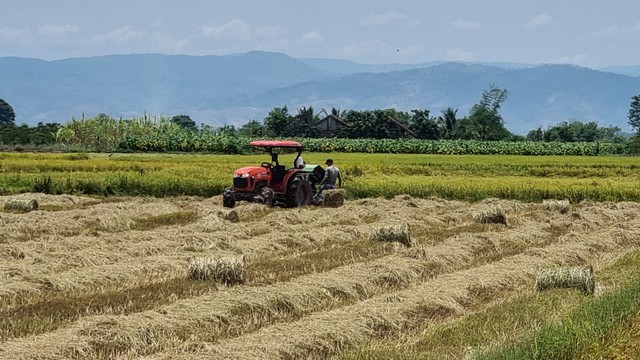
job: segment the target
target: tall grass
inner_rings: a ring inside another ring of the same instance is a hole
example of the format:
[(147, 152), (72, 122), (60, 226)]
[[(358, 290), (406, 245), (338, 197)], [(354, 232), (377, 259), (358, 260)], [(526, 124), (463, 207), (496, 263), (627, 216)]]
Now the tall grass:
[(517, 344), (478, 357), (478, 359), (572, 359), (576, 353), (596, 342), (602, 341), (605, 335), (612, 330), (619, 324), (627, 321), (640, 310), (640, 279), (635, 279), (630, 285), (615, 293), (606, 295), (595, 300), (583, 303), (571, 316), (560, 323), (544, 327), (533, 336)]

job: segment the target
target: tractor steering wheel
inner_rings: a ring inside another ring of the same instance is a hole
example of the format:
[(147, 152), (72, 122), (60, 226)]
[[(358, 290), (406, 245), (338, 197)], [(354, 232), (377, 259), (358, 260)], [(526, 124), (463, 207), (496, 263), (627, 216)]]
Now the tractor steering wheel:
[(272, 164), (267, 162), (262, 162), (261, 165), (263, 167), (265, 167), (269, 169), (272, 167)]

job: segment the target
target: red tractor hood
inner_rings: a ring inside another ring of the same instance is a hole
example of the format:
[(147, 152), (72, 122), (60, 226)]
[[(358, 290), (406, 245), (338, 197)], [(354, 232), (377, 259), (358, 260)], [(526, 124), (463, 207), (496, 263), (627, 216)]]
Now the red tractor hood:
[(260, 166), (251, 166), (249, 167), (245, 167), (237, 169), (234, 173), (234, 177), (257, 177), (259, 173), (260, 174), (264, 174), (266, 176), (267, 172), (267, 168)]

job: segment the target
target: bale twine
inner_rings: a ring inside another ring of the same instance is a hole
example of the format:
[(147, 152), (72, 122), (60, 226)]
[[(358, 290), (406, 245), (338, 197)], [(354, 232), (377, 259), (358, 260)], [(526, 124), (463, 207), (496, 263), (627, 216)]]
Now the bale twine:
[(34, 199), (28, 201), (26, 200), (10, 200), (5, 202), (4, 206), (4, 210), (9, 211), (22, 212), (26, 213), (27, 212), (33, 211), (38, 209), (38, 202)]
[(323, 192), (324, 201), (324, 205), (328, 207), (339, 207), (344, 205), (344, 200), (346, 196), (346, 190), (342, 189), (328, 189)]
[(543, 200), (543, 206), (545, 210), (552, 211), (556, 211), (563, 214), (568, 213), (571, 207), (569, 200)]
[(245, 266), (244, 255), (233, 256), (216, 259), (206, 257), (204, 258), (192, 258), (189, 263), (188, 270), (188, 274), (189, 278), (199, 280), (212, 280), (227, 285), (241, 284), (245, 282)]
[(483, 223), (500, 224), (507, 225), (507, 219), (504, 211), (501, 206), (497, 205), (492, 205), (483, 211), (474, 214), (473, 217), (476, 222)]
[(539, 269), (536, 275), (536, 280), (535, 287), (536, 291), (541, 291), (553, 288), (575, 288), (581, 290), (584, 294), (589, 295), (594, 293), (595, 283), (592, 266), (585, 266), (581, 267), (547, 268)]
[(395, 242), (403, 244), (409, 247), (413, 246), (413, 242), (410, 235), (410, 228), (408, 224), (404, 224), (400, 225), (395, 225), (389, 226), (379, 227), (372, 229), (369, 235), (369, 240), (378, 241)]

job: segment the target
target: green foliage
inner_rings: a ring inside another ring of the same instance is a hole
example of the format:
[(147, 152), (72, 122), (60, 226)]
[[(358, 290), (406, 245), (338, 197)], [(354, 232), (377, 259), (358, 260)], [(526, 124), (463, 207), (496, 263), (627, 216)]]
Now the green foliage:
[[(320, 131), (315, 125), (319, 119), (318, 115), (314, 113), (313, 107), (303, 107), (298, 109), (298, 114), (294, 116), (289, 114), (287, 106), (280, 108), (274, 108), (264, 120), (264, 125), (267, 129), (266, 133), (278, 137), (315, 137), (319, 136)], [(256, 124), (252, 124), (252, 128), (259, 129)]]
[(44, 177), (39, 177), (35, 178), (33, 186), (33, 192), (39, 193), (52, 194), (52, 180), (50, 176), (42, 176)]
[(177, 115), (172, 117), (171, 120), (172, 123), (176, 124), (182, 128), (187, 129), (192, 129), (196, 128), (196, 124), (188, 115), (184, 115), (180, 114), (182, 115)]
[(259, 137), (263, 137), (267, 135), (267, 131), (266, 127), (256, 120), (252, 120), (245, 124), (238, 130), (238, 134), (242, 136), (250, 137), (255, 138)]
[(28, 125), (24, 124), (18, 126), (14, 124), (0, 125), (0, 143), (7, 145), (33, 145), (38, 146), (55, 144), (55, 136), (61, 125), (54, 123), (47, 123), (45, 124), (40, 122), (34, 127), (29, 127)]
[(629, 143), (628, 152), (631, 155), (640, 155), (640, 134), (638, 134), (631, 139)]
[(503, 119), (499, 113), (500, 106), (508, 98), (508, 91), (491, 85), (490, 89), (483, 92), (481, 101), (473, 106), (470, 112), (469, 118), (462, 121), (460, 126), (463, 130), (462, 138), (488, 141), (505, 140), (509, 139), (513, 135), (505, 128)]
[(314, 125), (318, 122), (319, 118), (314, 112), (312, 107), (303, 107), (298, 110), (298, 114), (291, 119), (292, 123), (290, 127), (291, 136), (300, 137), (318, 137), (320, 132), (318, 128)]
[(349, 127), (342, 127), (337, 135), (341, 137), (354, 139), (358, 138), (375, 139), (396, 139), (408, 136), (403, 128), (406, 128), (410, 115), (390, 109), (385, 110), (361, 111), (349, 111), (345, 113), (343, 118), (349, 125)]
[(120, 147), (121, 142), (125, 142), (132, 137), (140, 137), (156, 135), (172, 136), (177, 138), (182, 135), (186, 136), (194, 131), (188, 130), (173, 122), (169, 118), (165, 117), (153, 118), (146, 115), (141, 118), (134, 118), (130, 120), (116, 119), (99, 115), (92, 118), (73, 119), (64, 125), (56, 134), (56, 140), (58, 144), (64, 147), (73, 146), (77, 146), (99, 151), (131, 150), (127, 147)]
[(640, 281), (636, 279), (633, 283), (616, 293), (606, 295), (591, 301), (587, 302), (580, 306), (570, 318), (558, 324), (543, 328), (532, 337), (505, 349), (478, 357), (478, 359), (572, 359), (574, 355), (582, 349), (587, 347), (595, 342), (602, 341), (603, 337), (618, 324), (630, 319), (636, 312), (640, 311)]
[[(576, 155), (581, 156), (614, 155), (627, 154), (628, 146), (624, 143), (595, 143), (577, 142), (573, 143), (518, 141), (437, 140), (405, 139), (368, 139), (320, 138), (303, 138), (298, 140), (303, 144), (305, 151), (318, 152), (430, 154), (468, 155)], [(159, 134), (125, 136), (119, 143), (117, 151), (131, 152), (210, 152), (230, 154), (247, 153), (251, 151), (248, 145), (250, 138), (239, 136), (232, 136), (209, 133), (157, 133)]]
[(631, 127), (638, 133), (640, 133), (640, 95), (636, 95), (631, 98), (632, 100), (630, 105), (630, 109), (628, 113), (628, 122)]
[(412, 115), (409, 121), (409, 127), (413, 132), (417, 134), (417, 138), (424, 139), (436, 140), (441, 138), (441, 130), (438, 124), (437, 120), (429, 116), (430, 112), (426, 109), (424, 110), (411, 110)]
[(292, 117), (289, 113), (286, 104), (284, 107), (272, 109), (264, 120), (264, 124), (267, 129), (268, 133), (273, 136), (284, 137), (294, 136), (293, 132), (290, 127), (290, 125), (292, 122)]
[(591, 122), (585, 123), (575, 120), (570, 122), (563, 122), (554, 126), (550, 127), (546, 130), (540, 128), (528, 132), (527, 139), (533, 141), (549, 141), (572, 142), (590, 142), (599, 141), (620, 142), (624, 141), (624, 137), (620, 133), (621, 128), (615, 127), (598, 127), (597, 122)]
[(463, 131), (463, 138), (468, 139), (487, 141), (508, 140), (512, 135), (505, 127), (502, 118), (495, 112), (485, 107), (477, 107), (468, 118), (463, 120), (460, 125)]
[(0, 125), (11, 125), (15, 123), (15, 114), (14, 110), (4, 99), (0, 98)]
[(460, 137), (459, 131), (460, 127), (460, 120), (457, 119), (457, 110), (450, 107), (442, 111), (442, 115), (438, 117), (437, 121), (441, 130), (442, 139), (448, 140), (453, 139), (459, 139)]
[(482, 97), (481, 101), (472, 108), (471, 112), (472, 114), (482, 107), (497, 115), (502, 104), (507, 98), (509, 94), (508, 90), (499, 88), (492, 84), (488, 90), (483, 91)]

